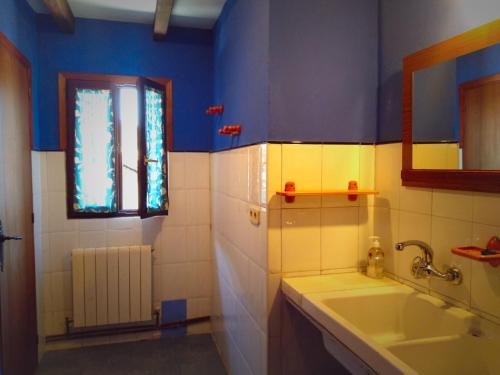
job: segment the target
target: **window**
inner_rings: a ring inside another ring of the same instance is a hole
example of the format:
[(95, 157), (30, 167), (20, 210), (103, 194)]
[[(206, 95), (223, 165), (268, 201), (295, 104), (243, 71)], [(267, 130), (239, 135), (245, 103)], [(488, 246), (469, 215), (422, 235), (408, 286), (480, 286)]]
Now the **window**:
[(167, 153), (172, 143), (171, 130), (172, 109), (171, 80), (151, 80), (147, 78), (97, 75), (60, 74), (60, 115), (62, 140), (66, 147), (67, 198), (68, 218), (88, 218), (136, 215), (147, 217), (168, 214)]

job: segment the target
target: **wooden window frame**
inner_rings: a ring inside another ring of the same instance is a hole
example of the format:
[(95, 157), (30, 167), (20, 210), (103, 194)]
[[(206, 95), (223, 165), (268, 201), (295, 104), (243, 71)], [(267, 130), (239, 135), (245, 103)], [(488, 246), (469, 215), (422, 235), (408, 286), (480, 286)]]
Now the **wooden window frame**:
[[(121, 210), (122, 199), (121, 195), (122, 191), (121, 178), (122, 169), (121, 154), (121, 137), (119, 111), (119, 102), (115, 99), (113, 103), (116, 151), (116, 196), (118, 208), (116, 212), (77, 212), (73, 209), (74, 173), (74, 122), (74, 112), (68, 109), (74, 108), (74, 99), (68, 95), (68, 89), (74, 83), (98, 86), (108, 86), (113, 93), (113, 97), (117, 98), (116, 92), (119, 86), (135, 86), (139, 91), (141, 77), (131, 76), (122, 76), (102, 74), (60, 73), (58, 81), (59, 97), (59, 114), (60, 146), (66, 153), (67, 215), (68, 219), (88, 219), (122, 217), (141, 216), (142, 203), (139, 199), (139, 210)], [(161, 78), (146, 78), (165, 88), (165, 142), (168, 152), (172, 151), (173, 141), (172, 80)], [(141, 195), (144, 190), (143, 186), (146, 182), (138, 171), (138, 188)], [(142, 120), (142, 109), (139, 107), (139, 124), (140, 130), (138, 137), (140, 138), (143, 131), (141, 124)], [(140, 145), (144, 144), (142, 140), (138, 139)], [(142, 215), (146, 217), (155, 215)]]

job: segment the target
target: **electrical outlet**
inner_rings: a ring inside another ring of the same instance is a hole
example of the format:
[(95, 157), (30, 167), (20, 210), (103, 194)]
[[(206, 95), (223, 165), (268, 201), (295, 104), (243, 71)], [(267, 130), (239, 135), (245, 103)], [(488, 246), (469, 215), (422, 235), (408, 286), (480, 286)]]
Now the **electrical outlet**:
[(259, 225), (260, 223), (260, 208), (256, 207), (250, 207), (249, 212), (249, 218), (251, 223), (255, 225)]

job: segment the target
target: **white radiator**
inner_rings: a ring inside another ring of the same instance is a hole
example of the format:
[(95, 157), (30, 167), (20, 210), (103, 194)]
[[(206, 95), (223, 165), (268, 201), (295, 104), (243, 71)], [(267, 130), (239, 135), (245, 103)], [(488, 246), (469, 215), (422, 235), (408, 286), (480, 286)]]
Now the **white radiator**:
[(152, 320), (152, 271), (151, 246), (128, 246), (121, 247), (74, 249), (72, 253), (73, 301), (73, 319), (75, 328), (107, 325)]

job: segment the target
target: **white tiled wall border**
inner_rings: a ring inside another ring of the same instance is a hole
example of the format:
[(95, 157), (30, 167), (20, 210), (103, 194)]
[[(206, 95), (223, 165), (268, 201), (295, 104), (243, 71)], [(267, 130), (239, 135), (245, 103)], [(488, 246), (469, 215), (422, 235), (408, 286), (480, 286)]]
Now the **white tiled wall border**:
[[(212, 235), (214, 258), (214, 293), (212, 311), (212, 323), (215, 340), (224, 362), (230, 373), (241, 374), (267, 374), (267, 340), (268, 336), (267, 305), (267, 223), (268, 219), (266, 205), (266, 145), (255, 145), (211, 154), (211, 165)], [(260, 213), (260, 225), (250, 223), (249, 212), (250, 208), (258, 209)]]
[[(376, 226), (397, 228), (397, 236), (392, 237), (391, 246), (396, 242), (416, 238), (429, 242), (435, 251), (435, 264), (442, 268), (445, 264), (458, 266), (463, 271), (464, 283), (457, 287), (435, 280), (418, 282), (419, 286), (429, 293), (437, 295), (457, 305), (461, 306), (500, 324), (500, 273), (497, 268), (453, 255), (450, 250), (453, 246), (470, 245), (485, 246), (487, 241), (491, 236), (500, 234), (500, 198), (498, 194), (431, 189), (409, 188), (401, 186), (400, 174), (402, 155), (402, 147), (401, 143), (376, 146), (376, 187), (382, 193), (375, 201), (375, 210), (387, 209), (391, 211), (390, 219), (387, 214)], [(394, 267), (391, 271), (401, 281), (415, 284), (416, 280), (409, 275), (408, 266), (412, 258), (418, 254), (418, 249), (409, 249), (402, 252), (394, 252)], [(387, 163), (393, 166), (387, 169)]]
[[(153, 297), (155, 309), (159, 309), (161, 301), (177, 298), (186, 298), (188, 319), (210, 315), (212, 287), (212, 257), (210, 241), (210, 177), (208, 153), (169, 153), (169, 165), (171, 178), (169, 193), (172, 204), (167, 217), (142, 220), (138, 217), (105, 219), (67, 220), (65, 201), (66, 193), (64, 152), (33, 152), (33, 174), (36, 244), (40, 257), (36, 260), (40, 291), (40, 325), (46, 335), (64, 334), (65, 317), (72, 317), (72, 299), (70, 258), (71, 250), (76, 247), (93, 247), (152, 244), (155, 250), (153, 258)], [(132, 335), (130, 339), (140, 337)]]

